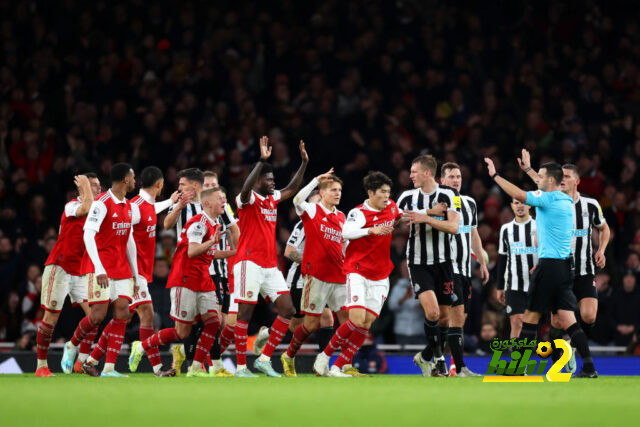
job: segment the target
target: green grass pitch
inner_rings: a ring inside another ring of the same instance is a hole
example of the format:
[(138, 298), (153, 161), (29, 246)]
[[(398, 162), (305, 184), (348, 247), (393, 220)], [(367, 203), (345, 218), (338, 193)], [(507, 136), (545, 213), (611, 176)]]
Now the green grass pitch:
[(150, 374), (135, 374), (128, 378), (92, 378), (87, 376), (58, 374), (56, 378), (37, 379), (32, 374), (0, 376), (0, 424), (4, 426), (54, 425), (75, 426), (128, 425), (145, 426), (165, 425), (268, 426), (377, 426), (518, 425), (539, 426), (550, 425), (637, 425), (640, 399), (640, 377), (604, 377), (594, 380), (573, 380), (568, 383), (483, 383), (481, 378), (425, 378), (418, 376), (375, 376), (367, 378), (318, 378), (304, 374), (296, 378), (185, 378), (156, 378)]

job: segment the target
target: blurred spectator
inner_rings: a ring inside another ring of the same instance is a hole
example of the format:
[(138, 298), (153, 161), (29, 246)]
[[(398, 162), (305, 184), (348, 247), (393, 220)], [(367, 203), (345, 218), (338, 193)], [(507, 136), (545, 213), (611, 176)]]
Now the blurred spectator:
[(16, 341), (21, 335), (21, 331), (23, 315), (20, 306), (20, 297), (16, 291), (10, 291), (0, 310), (0, 340), (11, 342)]
[(389, 310), (393, 312), (395, 316), (393, 329), (395, 337), (396, 343), (401, 345), (410, 344), (424, 344), (425, 340), (424, 329), (423, 325), (424, 313), (419, 301), (416, 299), (409, 279), (405, 260), (402, 261), (400, 269), (402, 277), (397, 280), (393, 286), (387, 301)]
[(616, 345), (627, 346), (631, 341), (635, 332), (640, 324), (640, 295), (637, 290), (636, 285), (636, 276), (631, 270), (627, 270), (623, 277), (623, 286), (613, 294), (613, 305), (612, 316), (615, 323), (616, 331), (614, 335), (614, 341)]

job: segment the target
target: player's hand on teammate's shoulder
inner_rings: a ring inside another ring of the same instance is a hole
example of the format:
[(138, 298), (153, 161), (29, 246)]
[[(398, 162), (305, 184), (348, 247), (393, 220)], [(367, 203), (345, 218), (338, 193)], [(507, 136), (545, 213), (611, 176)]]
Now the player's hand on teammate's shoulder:
[(309, 159), (308, 154), (306, 151), (305, 144), (303, 140), (301, 140), (299, 144), (299, 146), (302, 162), (307, 163), (308, 163)]
[(267, 160), (271, 155), (272, 148), (269, 144), (269, 138), (266, 136), (262, 136), (259, 141), (260, 151), (260, 156), (261, 160)]

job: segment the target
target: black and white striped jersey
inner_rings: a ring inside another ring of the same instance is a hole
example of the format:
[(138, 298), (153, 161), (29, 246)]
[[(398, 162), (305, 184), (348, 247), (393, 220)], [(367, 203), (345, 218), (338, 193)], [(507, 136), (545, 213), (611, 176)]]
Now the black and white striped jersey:
[(474, 199), (468, 196), (460, 195), (461, 205), (460, 220), (458, 232), (454, 237), (452, 260), (453, 269), (454, 273), (468, 277), (471, 277), (471, 233), (473, 228), (477, 228), (478, 223), (477, 218), (477, 205)]
[(595, 274), (594, 254), (592, 244), (592, 230), (593, 226), (599, 227), (603, 226), (606, 222), (603, 216), (601, 207), (595, 199), (580, 195), (574, 203), (574, 228), (572, 242), (572, 253), (574, 257), (575, 265), (575, 272), (576, 276), (582, 276)]
[[(202, 206), (200, 202), (195, 201), (188, 204), (183, 208), (178, 217), (175, 227), (177, 238), (178, 244), (181, 240), (181, 234), (183, 230), (184, 225), (194, 216), (199, 215), (202, 211)], [(170, 213), (177, 208), (177, 204), (175, 204), (167, 211)]]
[[(296, 223), (293, 229), (287, 244), (296, 248), (299, 253), (303, 253), (305, 244), (305, 233), (302, 220), (301, 220)], [(301, 267), (299, 263), (293, 261), (288, 271), (286, 281), (290, 290), (294, 286), (298, 289), (303, 289), (303, 281), (301, 273)]]
[(536, 243), (536, 223), (534, 219), (530, 218), (527, 222), (520, 223), (514, 220), (502, 226), (500, 231), (499, 254), (503, 255), (507, 255), (507, 261), (505, 275), (505, 290), (528, 291), (530, 279), (530, 270), (537, 264), (538, 258)]
[[(238, 222), (238, 220), (235, 216), (232, 209), (229, 204), (225, 204), (224, 213), (218, 216), (217, 220), (221, 227), (221, 237), (217, 245), (215, 246), (216, 250), (230, 250), (229, 239), (229, 235), (228, 231), (230, 227)], [(223, 258), (219, 259), (213, 259), (209, 269), (210, 275), (218, 277), (226, 278), (228, 277), (227, 258)]]
[[(413, 224), (410, 227), (409, 239), (407, 243), (407, 260), (409, 265), (431, 265), (446, 262), (452, 260), (452, 247), (454, 235), (433, 229), (425, 223)], [(446, 204), (449, 211), (461, 213), (461, 198), (455, 189), (442, 185), (438, 185), (429, 195), (425, 193), (419, 188), (405, 191), (400, 197), (397, 204), (402, 211), (412, 211), (424, 213), (442, 202)], [(434, 217), (445, 221), (446, 217)]]

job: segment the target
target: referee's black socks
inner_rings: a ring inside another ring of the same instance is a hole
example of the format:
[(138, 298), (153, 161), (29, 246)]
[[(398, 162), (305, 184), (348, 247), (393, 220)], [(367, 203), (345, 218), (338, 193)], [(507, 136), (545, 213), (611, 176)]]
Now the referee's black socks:
[(431, 357), (438, 358), (442, 357), (442, 352), (440, 344), (440, 334), (439, 321), (437, 320), (433, 322), (425, 318), (424, 327), (425, 332), (427, 339), (427, 345), (422, 352), (422, 356), (423, 360), (427, 361), (431, 360)]
[(567, 332), (571, 338), (572, 343), (580, 354), (582, 358), (583, 362), (583, 370), (586, 372), (593, 372), (595, 370), (589, 347), (588, 342), (586, 335), (578, 323), (577, 322), (567, 328)]

